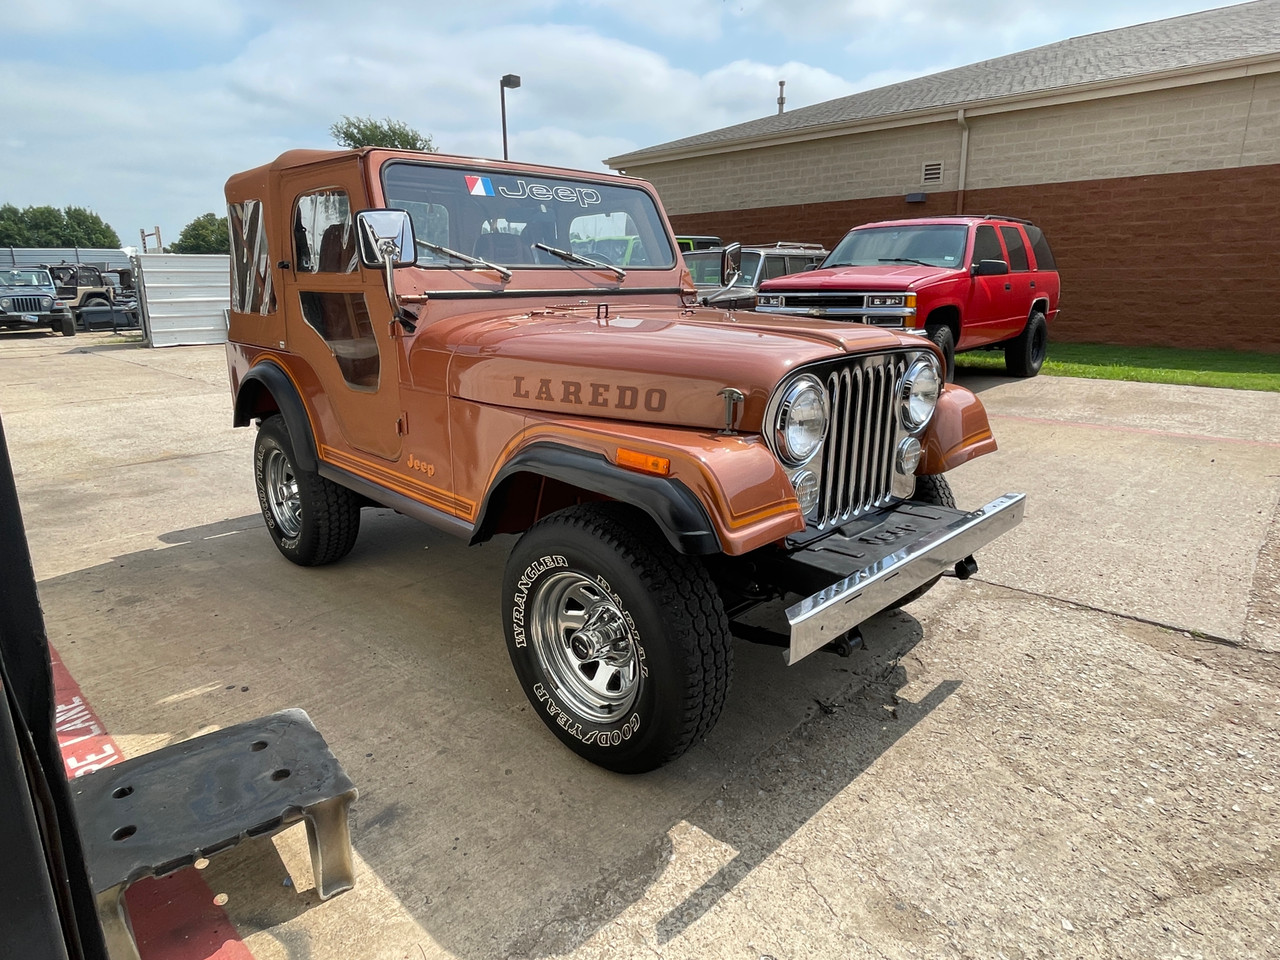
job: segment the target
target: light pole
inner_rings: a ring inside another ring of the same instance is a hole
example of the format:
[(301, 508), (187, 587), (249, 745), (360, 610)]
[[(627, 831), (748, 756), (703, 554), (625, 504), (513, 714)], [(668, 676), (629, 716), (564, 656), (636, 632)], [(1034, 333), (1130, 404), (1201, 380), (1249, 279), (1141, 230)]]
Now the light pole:
[(503, 160), (509, 159), (505, 102), (505, 90), (519, 88), (521, 84), (521, 79), (518, 75), (508, 74), (502, 77), (500, 81), (500, 92), (501, 114), (503, 145)]

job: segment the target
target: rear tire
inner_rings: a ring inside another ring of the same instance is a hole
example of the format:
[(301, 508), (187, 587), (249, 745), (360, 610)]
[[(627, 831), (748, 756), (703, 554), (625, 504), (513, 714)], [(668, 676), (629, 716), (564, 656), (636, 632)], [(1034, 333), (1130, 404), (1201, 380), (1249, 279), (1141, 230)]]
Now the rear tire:
[(504, 624), (508, 648), (517, 676), (537, 715), (566, 746), (588, 761), (620, 773), (644, 773), (678, 757), (714, 727), (727, 696), (732, 670), (732, 650), (727, 620), (717, 592), (703, 563), (676, 553), (642, 515), (619, 503), (594, 503), (567, 508), (541, 520), (526, 532), (509, 556), (503, 586)]
[(945, 371), (944, 378), (945, 382), (953, 382), (955, 377), (955, 352), (956, 342), (955, 337), (950, 327), (943, 324), (928, 331), (928, 338), (943, 352)]
[(1038, 311), (1033, 311), (1020, 335), (1007, 343), (1005, 349), (1006, 369), (1011, 376), (1027, 378), (1036, 376), (1040, 372), (1047, 353), (1048, 337), (1047, 324), (1044, 314)]
[(255, 482), (261, 510), (268, 529), (281, 554), (300, 566), (316, 566), (335, 562), (351, 551), (359, 532), (360, 509), (356, 494), (316, 473), (298, 468), (292, 443), (283, 418), (278, 414), (267, 418), (260, 425), (254, 451)]
[[(956, 507), (954, 496), (947, 480), (943, 475), (924, 475), (917, 477), (916, 492), (912, 499), (917, 502), (954, 508)], [(891, 605), (888, 609), (896, 610), (920, 598), (937, 584), (942, 577), (938, 576), (918, 587)]]

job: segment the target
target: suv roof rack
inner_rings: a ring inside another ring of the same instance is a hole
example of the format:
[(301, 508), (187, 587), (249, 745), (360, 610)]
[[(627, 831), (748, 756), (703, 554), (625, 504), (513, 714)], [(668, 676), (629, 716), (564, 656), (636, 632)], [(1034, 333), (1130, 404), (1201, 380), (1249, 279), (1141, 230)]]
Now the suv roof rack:
[(820, 243), (815, 243), (791, 241), (774, 241), (776, 242), (743, 244), (743, 248), (791, 248), (820, 250), (825, 249), (824, 245)]
[(1004, 220), (1024, 224), (1033, 225), (1030, 220), (1013, 216), (989, 214), (981, 217), (984, 220)]

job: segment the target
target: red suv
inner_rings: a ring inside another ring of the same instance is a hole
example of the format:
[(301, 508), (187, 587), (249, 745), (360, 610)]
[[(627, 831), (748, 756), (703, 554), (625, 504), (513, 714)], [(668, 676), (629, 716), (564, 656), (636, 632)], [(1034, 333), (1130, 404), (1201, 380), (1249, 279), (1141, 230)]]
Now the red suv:
[(767, 281), (759, 287), (757, 311), (863, 323), (919, 333), (932, 339), (947, 357), (947, 380), (953, 379), (955, 352), (1002, 345), (1008, 370), (1013, 376), (1036, 376), (1044, 362), (1048, 340), (1048, 324), (1058, 313), (1060, 285), (1055, 263), (1044, 233), (1030, 221), (1000, 216), (955, 216), (871, 223), (851, 229), (817, 270)]

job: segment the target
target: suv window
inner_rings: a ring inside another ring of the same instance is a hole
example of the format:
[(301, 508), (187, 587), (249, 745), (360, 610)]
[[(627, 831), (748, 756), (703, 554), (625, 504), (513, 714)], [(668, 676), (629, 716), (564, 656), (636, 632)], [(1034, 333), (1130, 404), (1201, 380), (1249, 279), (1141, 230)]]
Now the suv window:
[(269, 314), (275, 312), (276, 305), (262, 204), (260, 200), (247, 200), (242, 202), (228, 204), (228, 218), (231, 241), (231, 306), (235, 312)]
[(1000, 230), (1009, 256), (1009, 263), (1011, 271), (1026, 271), (1030, 268), (1025, 245), (1022, 239), (1020, 230), (1014, 226), (1001, 226)]
[(1034, 254), (1037, 270), (1056, 270), (1056, 263), (1048, 243), (1041, 229), (1033, 225), (1026, 225), (1025, 229)]
[(994, 227), (984, 224), (978, 226), (976, 231), (973, 256), (973, 263), (986, 259), (1003, 260), (1004, 254)]
[(357, 251), (349, 201), (345, 191), (334, 189), (299, 196), (295, 209), (294, 223), (295, 260), (297, 271), (303, 273), (350, 273), (356, 271)]
[(786, 257), (779, 255), (771, 255), (765, 257), (763, 280), (773, 279), (788, 273), (786, 261)]

